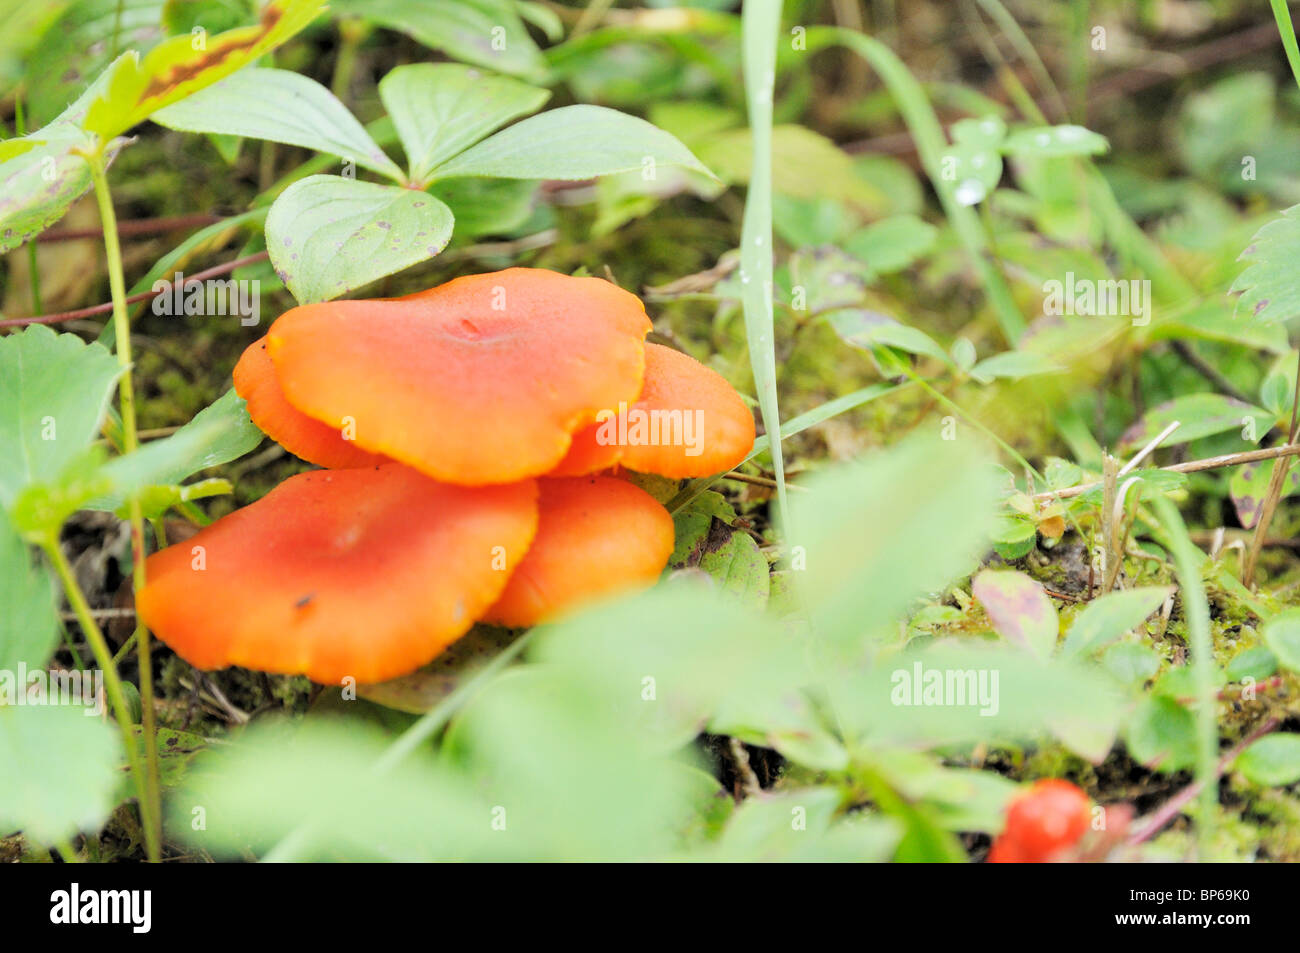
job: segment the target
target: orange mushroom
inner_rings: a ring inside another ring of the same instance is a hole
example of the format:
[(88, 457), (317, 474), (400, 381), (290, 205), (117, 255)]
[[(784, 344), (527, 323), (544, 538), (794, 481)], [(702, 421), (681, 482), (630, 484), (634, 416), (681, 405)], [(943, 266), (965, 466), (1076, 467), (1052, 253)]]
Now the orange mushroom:
[(372, 468), (306, 472), (290, 478), (258, 501), (215, 522), (190, 539), (150, 556), (136, 606), (147, 626), (182, 657), (202, 670), (235, 665), (276, 673), (303, 673), (318, 682), (337, 684), (350, 675), (359, 682), (382, 681), (415, 670), (463, 634), (502, 593), (511, 568), (523, 559), (539, 524), (536, 481), (481, 488), (449, 487), (397, 463)]
[(312, 463), (331, 468), (369, 467), (391, 462), (388, 458), (363, 450), (353, 441), (345, 439), (340, 428), (331, 427), (300, 412), (287, 401), (280, 386), (263, 337), (247, 347), (233, 370), (234, 389), (246, 402), (249, 415), (256, 426), (291, 453)]
[(499, 600), (483, 614), (483, 621), (514, 627), (529, 626), (549, 620), (592, 599), (628, 589), (649, 586), (658, 578), (674, 548), (674, 523), (667, 511), (648, 494), (628, 482), (603, 476), (540, 479), (538, 533), (526, 556), (516, 568)]
[(499, 272), (465, 277), (405, 298), (371, 301), (340, 301), (300, 306), (280, 317), (268, 332), (269, 353), (287, 402), (310, 417), (336, 427), (354, 420), (357, 446), (406, 463), (441, 481), (468, 485), (503, 483), (549, 472), (567, 453), (574, 431), (595, 420), (599, 410), (634, 400), (641, 389), (645, 361), (643, 340), (651, 325), (638, 298), (601, 279), (570, 277), (542, 270), (514, 268)]
[(606, 469), (617, 463), (632, 470), (677, 478), (701, 477), (728, 470), (742, 462), (754, 445), (755, 429), (753, 414), (729, 383), (719, 374), (684, 353), (660, 345), (645, 344), (646, 365), (643, 389), (634, 405), (604, 408), (596, 423), (575, 434), (569, 453), (553, 471), (553, 475), (579, 475)]

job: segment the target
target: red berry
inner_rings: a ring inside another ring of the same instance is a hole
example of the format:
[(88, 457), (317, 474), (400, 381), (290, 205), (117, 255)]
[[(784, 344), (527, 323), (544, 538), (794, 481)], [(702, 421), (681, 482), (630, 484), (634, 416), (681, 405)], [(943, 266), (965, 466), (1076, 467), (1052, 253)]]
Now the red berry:
[(1045, 862), (1064, 849), (1074, 845), (1088, 829), (1090, 818), (1090, 801), (1083, 791), (1069, 782), (1056, 779), (1039, 780), (1026, 792), (1014, 798), (1008, 807), (1006, 825), (989, 856), (989, 862)]

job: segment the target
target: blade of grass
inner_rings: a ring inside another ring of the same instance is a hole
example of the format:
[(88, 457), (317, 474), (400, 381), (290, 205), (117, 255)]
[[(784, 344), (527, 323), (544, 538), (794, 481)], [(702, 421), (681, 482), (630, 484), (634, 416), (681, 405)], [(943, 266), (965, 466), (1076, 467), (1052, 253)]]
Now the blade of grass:
[(1195, 778), (1200, 787), (1196, 821), (1200, 860), (1206, 860), (1214, 829), (1218, 797), (1216, 761), (1218, 750), (1215, 691), (1212, 672), (1212, 643), (1208, 605), (1201, 570), (1205, 557), (1192, 542), (1177, 507), (1162, 494), (1153, 500), (1155, 511), (1168, 537), (1181, 590), (1183, 611), (1187, 624), (1189, 646), (1192, 654), (1192, 673), (1197, 701)]
[[(772, 292), (773, 272), (772, 231), (772, 122), (777, 38), (782, 4), (777, 0), (751, 0), (742, 9), (742, 58), (752, 144), (752, 167), (743, 220), (740, 272), (743, 311), (751, 364), (764, 427), (768, 433), (780, 433), (779, 401), (777, 392)], [(778, 521), (787, 537), (790, 533), (783, 455), (780, 440), (771, 445), (777, 492)]]
[(956, 202), (941, 178), (941, 161), (947, 143), (938, 119), (921, 86), (898, 56), (882, 43), (862, 33), (835, 27), (813, 27), (806, 32), (809, 51), (840, 44), (867, 60), (889, 89), (916, 144), (923, 166), (934, 184), (945, 213), (976, 272), (992, 306), (1002, 332), (1009, 344), (1015, 345), (1026, 328), (1025, 319), (1017, 307), (1005, 279), (986, 255), (990, 241), (975, 211)]

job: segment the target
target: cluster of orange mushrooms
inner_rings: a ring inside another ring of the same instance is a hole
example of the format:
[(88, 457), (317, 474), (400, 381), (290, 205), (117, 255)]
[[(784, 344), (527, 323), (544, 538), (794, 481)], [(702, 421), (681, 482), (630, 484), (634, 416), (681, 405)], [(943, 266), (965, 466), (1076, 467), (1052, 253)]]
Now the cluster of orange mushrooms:
[[(479, 621), (510, 627), (531, 627), (612, 592), (650, 585), (661, 575), (674, 547), (674, 523), (662, 505), (622, 475), (623, 469), (680, 478), (710, 475), (738, 465), (753, 447), (753, 413), (721, 376), (679, 351), (644, 341), (652, 326), (639, 299), (606, 280), (519, 268), (462, 278), (403, 298), (308, 304), (286, 312), (243, 354), (233, 375), (253, 422), (288, 451), (323, 468), (295, 475), (256, 502), (212, 523), (185, 542), (151, 555), (137, 606), (144, 622), (178, 654), (201, 670), (237, 665), (270, 672), (306, 675), (319, 683), (377, 682), (406, 674), (430, 661)], [(676, 425), (648, 441), (645, 427), (625, 426), (629, 416), (636, 425), (648, 420), (699, 421), (689, 445)]]

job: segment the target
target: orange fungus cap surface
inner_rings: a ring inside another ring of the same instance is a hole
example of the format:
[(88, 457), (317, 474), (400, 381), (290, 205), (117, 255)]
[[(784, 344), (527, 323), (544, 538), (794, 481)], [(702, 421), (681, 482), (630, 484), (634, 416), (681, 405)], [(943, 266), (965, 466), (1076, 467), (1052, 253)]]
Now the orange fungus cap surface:
[(638, 298), (600, 278), (577, 278), (537, 269), (517, 268), (465, 277), (401, 299), (315, 303), (290, 310), (269, 331), (269, 351), (287, 400), (301, 411), (334, 427), (353, 420), (357, 445), (401, 461), (445, 482), (472, 485), (508, 482), (548, 472), (566, 455), (574, 431), (594, 420), (599, 410), (633, 400), (641, 389), (645, 360), (644, 338), (651, 325)]
[(501, 595), (511, 568), (522, 559), (537, 529), (538, 514), (536, 481), (478, 488), (442, 485), (405, 466), (390, 464), (378, 468), (314, 471), (293, 476), (258, 501), (213, 523), (190, 539), (152, 555), (146, 565), (146, 584), (136, 600), (142, 618), (174, 651), (201, 670), (236, 665), (269, 672), (306, 675), (319, 683), (338, 684), (348, 675), (363, 683), (389, 679), (409, 672), (432, 659), (461, 635)]

